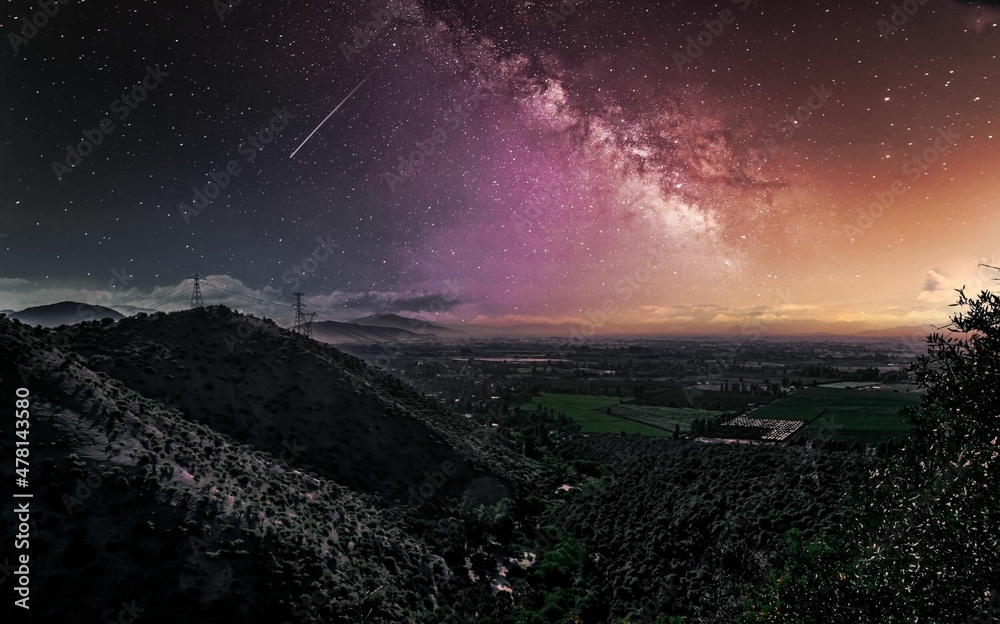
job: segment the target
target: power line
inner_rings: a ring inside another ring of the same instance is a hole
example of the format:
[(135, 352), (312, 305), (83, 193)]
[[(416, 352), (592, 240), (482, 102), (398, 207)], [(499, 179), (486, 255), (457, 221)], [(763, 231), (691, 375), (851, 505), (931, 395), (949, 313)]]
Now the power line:
[(252, 301), (286, 309), (286, 304), (283, 304), (247, 295), (230, 290), (220, 285), (213, 285), (214, 288), (224, 293)]
[(147, 295), (134, 297), (115, 305), (129, 305), (135, 307), (154, 309), (179, 296), (184, 288), (183, 282), (169, 288), (165, 291), (155, 295), (152, 292)]
[(344, 323), (351, 323), (353, 319), (349, 319), (336, 312), (324, 307), (311, 304), (314, 309), (328, 317), (322, 320), (327, 320)]
[[(335, 320), (338, 322), (351, 322), (351, 320), (336, 312), (322, 306), (311, 303), (309, 305), (320, 313), (333, 318), (323, 320)], [(212, 279), (234, 287), (239, 287), (254, 293), (262, 293), (265, 291), (260, 291), (229, 279), (217, 277), (213, 277)], [(283, 307), (287, 305), (264, 299), (255, 298), (244, 295), (243, 296), (271, 305)], [(225, 291), (232, 294), (241, 295), (232, 291)]]
[(262, 296), (253, 296), (260, 294), (266, 294), (265, 291), (254, 289), (236, 281), (216, 275), (213, 280), (231, 288), (240, 288), (253, 294), (249, 295), (221, 288), (219, 289), (231, 294), (241, 295), (245, 297), (249, 297), (258, 301), (285, 308), (286, 304), (277, 302), (271, 299), (267, 299)]

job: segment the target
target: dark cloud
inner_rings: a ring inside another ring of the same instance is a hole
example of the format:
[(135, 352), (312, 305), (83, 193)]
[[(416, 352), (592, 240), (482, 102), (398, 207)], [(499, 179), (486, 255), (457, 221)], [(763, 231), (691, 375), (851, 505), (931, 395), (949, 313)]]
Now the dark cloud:
[(935, 292), (943, 289), (944, 285), (947, 281), (945, 277), (933, 270), (928, 270), (926, 275), (925, 282), (923, 289), (924, 292)]

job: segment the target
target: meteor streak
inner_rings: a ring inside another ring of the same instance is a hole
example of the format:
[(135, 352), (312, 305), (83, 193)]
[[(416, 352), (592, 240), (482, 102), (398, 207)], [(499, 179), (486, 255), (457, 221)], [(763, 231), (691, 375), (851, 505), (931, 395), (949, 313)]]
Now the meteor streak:
[(374, 69), (331, 111), (306, 138), (291, 154), (289, 158), (293, 158), (295, 155), (333, 114), (364, 84), (374, 72)]

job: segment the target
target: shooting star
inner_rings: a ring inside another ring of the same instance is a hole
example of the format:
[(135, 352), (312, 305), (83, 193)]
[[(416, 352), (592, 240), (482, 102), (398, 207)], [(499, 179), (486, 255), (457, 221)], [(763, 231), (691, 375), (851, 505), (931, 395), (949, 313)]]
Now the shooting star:
[(306, 138), (291, 154), (289, 158), (293, 158), (298, 151), (303, 147), (322, 126), (364, 83), (368, 80), (375, 70), (373, 70), (334, 108)]

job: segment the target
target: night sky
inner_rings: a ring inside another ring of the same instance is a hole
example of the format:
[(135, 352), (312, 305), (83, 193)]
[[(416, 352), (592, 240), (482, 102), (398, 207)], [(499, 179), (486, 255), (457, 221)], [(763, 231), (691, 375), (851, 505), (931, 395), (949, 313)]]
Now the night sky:
[[(702, 331), (759, 321), (862, 321), (875, 328), (943, 321), (958, 287), (986, 288), (994, 275), (977, 264), (1000, 264), (1000, 135), (1000, 9), (949, 0), (894, 2), (626, 1), (356, 2), (147, 2), (123, 4), (69, 1), (30, 37), (17, 38), (39, 5), (26, 1), (6, 2), (0, 70), (0, 308), (14, 309), (66, 299), (169, 310), (188, 308), (189, 274), (209, 275), (205, 300), (290, 322), (291, 291), (301, 289), (320, 318), (347, 318), (393, 311), (453, 323), (593, 323), (605, 331)], [(81, 143), (87, 155), (77, 159), (66, 150)], [(206, 205), (198, 194), (218, 194)]]

